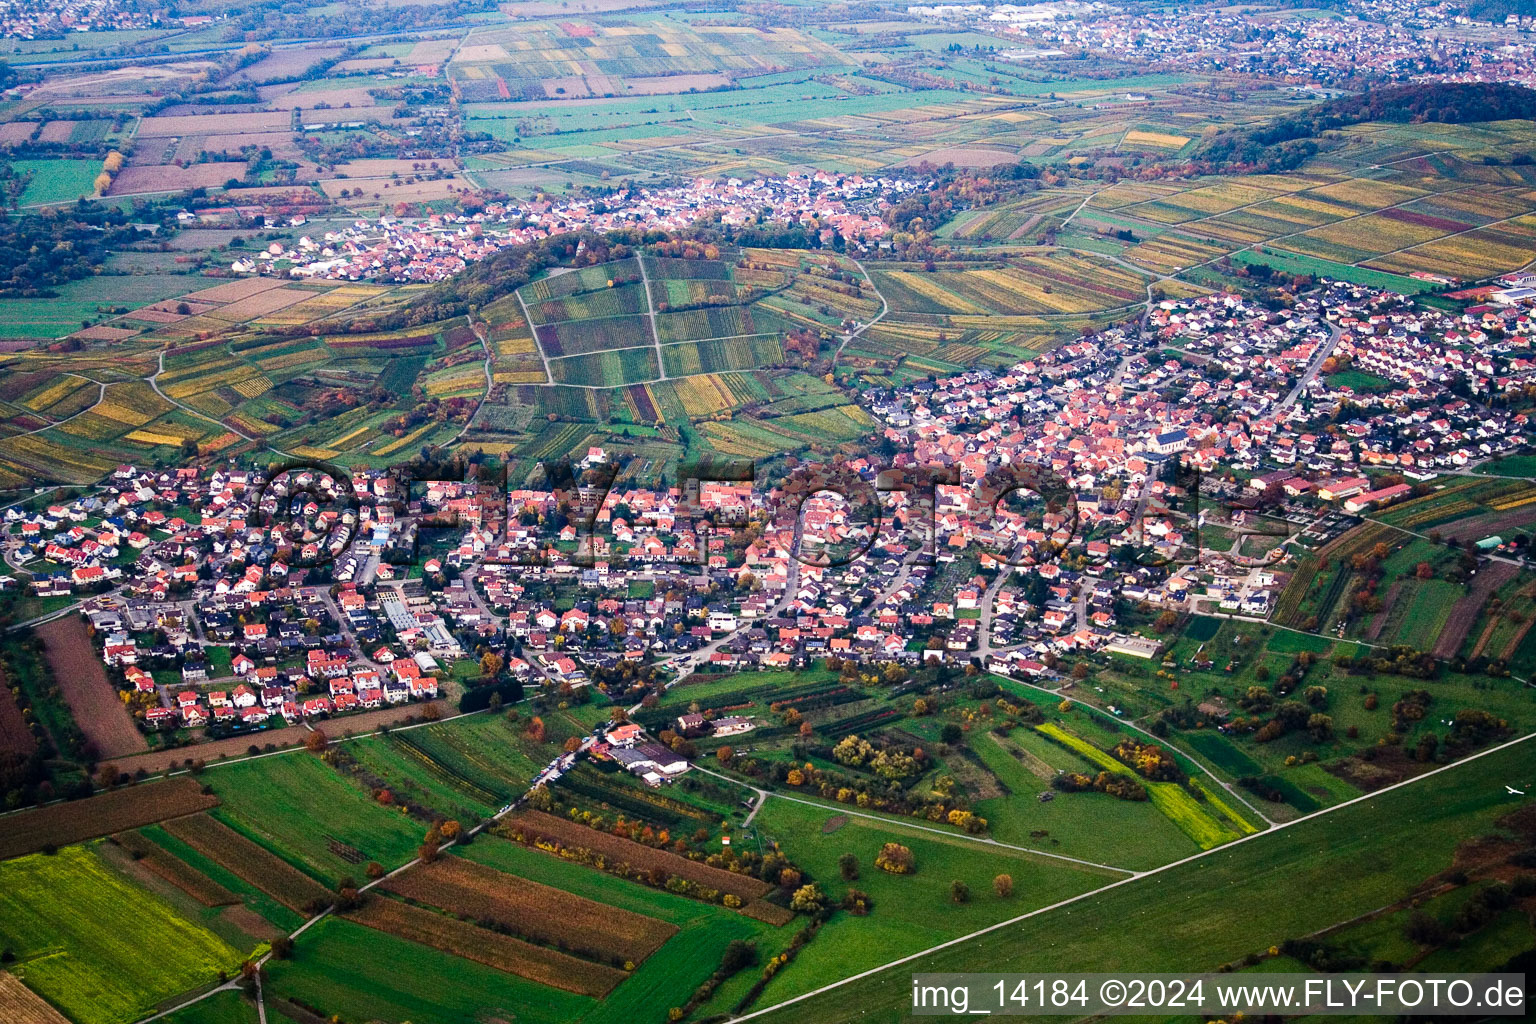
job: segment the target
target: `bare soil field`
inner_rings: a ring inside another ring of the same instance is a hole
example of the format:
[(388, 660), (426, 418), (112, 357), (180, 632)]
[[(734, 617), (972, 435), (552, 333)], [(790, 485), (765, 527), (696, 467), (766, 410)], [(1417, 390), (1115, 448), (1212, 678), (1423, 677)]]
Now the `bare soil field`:
[(132, 319), (157, 323), (174, 323), (186, 318), (186, 315), (146, 307), (135, 311), (130, 315)]
[(358, 178), (385, 177), (397, 173), (404, 177), (416, 174), (432, 172), (431, 163), (436, 162), (440, 168), (451, 170), (457, 169), (457, 162), (452, 160), (430, 161), (382, 158), (368, 158), (348, 161), (334, 166), (331, 170), (333, 176)]
[(304, 119), (311, 120), (311, 114), (327, 113), (313, 108), (322, 101), (332, 108), (342, 108), (345, 103), (353, 108), (375, 106), (377, 102), (366, 87), (348, 87), (304, 92), (289, 92), (270, 100), (269, 105), (274, 109), (289, 110), (301, 107), (305, 112)]
[(0, 1019), (10, 1024), (69, 1024), (68, 1019), (28, 988), (10, 972), (0, 972)]
[(204, 137), (202, 144), (203, 148), (210, 152), (217, 153), (225, 152), (238, 153), (245, 145), (268, 148), (278, 157), (297, 160), (302, 155), (293, 135), (286, 131), (231, 134), (214, 134)]
[(723, 73), (698, 73), (684, 75), (631, 78), (624, 78), (625, 94), (649, 95), (685, 92), (691, 89), (704, 90), (730, 84), (731, 78)]
[(137, 312), (141, 313), (150, 310), (175, 314), (179, 305), (185, 303), (192, 315), (196, 315), (217, 307), (216, 303), (201, 302), (190, 299), (170, 299), (147, 306)]
[(70, 140), (74, 127), (74, 121), (49, 121), (43, 127), (39, 140), (48, 143), (66, 143)]
[(0, 675), (0, 753), (12, 753), (24, 756), (30, 755), (36, 746), (35, 738), (27, 726), (23, 715), (13, 696), (6, 680)]
[(29, 140), (36, 127), (35, 123), (28, 121), (13, 121), (0, 125), (0, 145), (21, 143)]
[(168, 116), (144, 118), (140, 123), (137, 135), (142, 138), (172, 136), (220, 134), (238, 134), (287, 130), (291, 125), (291, 115), (286, 111), (268, 111), (264, 112)]
[(205, 906), (219, 906), (232, 905), (240, 901), (237, 895), (135, 831), (117, 834), (111, 840), (129, 853), (142, 868), (162, 878)]
[[(241, 189), (230, 197), (242, 204), (272, 203), (323, 204), (324, 198), (309, 185), (302, 181), (289, 185), (276, 185)], [(304, 171), (300, 170), (300, 176), (303, 177)]]
[(45, 646), (45, 657), (55, 680), (81, 730), (103, 760), (115, 758), (147, 749), (147, 742), (107, 676), (83, 621), (74, 615), (67, 615), (36, 628), (36, 634)]
[(199, 783), (188, 776), (175, 779), (138, 784), (76, 801), (64, 801), (0, 816), (0, 860), (40, 851), (47, 845), (63, 846), (206, 810), (219, 802), (217, 797), (203, 794)]
[(1515, 577), (1519, 570), (1516, 566), (1506, 562), (1492, 562), (1478, 573), (1472, 587), (1453, 607), (1434, 646), (1435, 658), (1446, 659), (1454, 657), (1460, 649), (1469, 631), (1481, 612), (1485, 603), (1499, 587)]
[(242, 278), (190, 293), (183, 298), (190, 300), (196, 300), (209, 303), (229, 303), (276, 288), (283, 287), (284, 281), (272, 278)]
[(345, 915), (348, 919), (372, 928), (460, 956), (505, 972), (570, 992), (600, 997), (605, 995), (627, 976), (623, 971), (586, 961), (398, 901), (374, 896), (360, 909)]
[(104, 326), (93, 326), (76, 332), (71, 336), (85, 340), (114, 341), (134, 336), (138, 331), (133, 329)]
[(238, 323), (294, 305), (308, 298), (313, 298), (312, 294), (295, 289), (279, 288), (252, 295), (230, 303), (210, 314), (213, 318), (234, 323)]
[(455, 40), (451, 39), (430, 39), (417, 42), (407, 56), (402, 59), (404, 63), (417, 65), (441, 63), (453, 52)]
[(525, 0), (517, 1), (500, 4), (500, 9), (510, 16), (529, 18), (550, 17), (574, 13), (596, 13), (630, 9), (656, 5), (661, 0)]
[(610, 864), (622, 863), (639, 872), (659, 871), (751, 901), (766, 894), (771, 887), (758, 879), (693, 861), (666, 850), (661, 850), (535, 810), (525, 810), (508, 819), (500, 830), (517, 841), (532, 845), (538, 840), (602, 854)]
[(231, 179), (241, 179), (247, 166), (242, 162), (193, 163), (186, 167), (178, 167), (172, 164), (160, 165), (128, 165), (114, 179), (108, 194), (112, 196), (164, 192), (201, 187), (205, 188), (220, 186)]
[(903, 162), (907, 165), (915, 166), (926, 163), (937, 166), (952, 163), (958, 167), (986, 168), (1001, 164), (1012, 164), (1018, 162), (1018, 156), (1012, 151), (985, 147), (957, 146), (931, 151)]
[(396, 58), (386, 57), (377, 57), (375, 58), (358, 58), (344, 61), (337, 65), (335, 70), (342, 72), (381, 70), (395, 66), (397, 62)]
[(372, 200), (376, 192), (380, 203), (431, 201), (448, 198), (455, 193), (468, 190), (468, 184), (455, 178), (409, 183), (403, 182), (395, 183), (386, 178), (325, 179), (319, 183), (328, 196), (338, 199), (343, 190), (363, 189), (363, 199)]
[(378, 121), (388, 125), (392, 119), (391, 108), (375, 106), (364, 107), (354, 104), (351, 108), (334, 107), (326, 109), (318, 109), (304, 108), (300, 114), (301, 124), (312, 124), (317, 123), (332, 124), (350, 122)]
[(453, 63), (470, 63), (503, 60), (507, 60), (510, 56), (502, 45), (494, 44), (474, 44), (461, 47), (455, 56)]
[(330, 902), (330, 894), (321, 884), (256, 842), (208, 815), (201, 814), (165, 823), (166, 831), (241, 878), (265, 892), (293, 910), (304, 912), (306, 907)]
[(343, 50), (336, 46), (316, 46), (275, 50), (261, 60), (236, 72), (228, 78), (226, 82), (263, 82), (299, 75), (315, 64), (339, 56)]
[(562, 942), (575, 951), (603, 959), (614, 958), (640, 963), (678, 931), (675, 926), (640, 914), (599, 903), (450, 855), (399, 875), (385, 883), (386, 888), (409, 899), (480, 920), (491, 920), (532, 941), (551, 944)]

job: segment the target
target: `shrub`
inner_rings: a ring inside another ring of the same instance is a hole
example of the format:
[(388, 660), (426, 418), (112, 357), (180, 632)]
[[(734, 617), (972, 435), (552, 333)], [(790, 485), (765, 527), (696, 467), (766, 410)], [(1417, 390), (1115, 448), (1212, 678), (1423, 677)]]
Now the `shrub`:
[(903, 845), (889, 841), (883, 845), (875, 860), (876, 866), (892, 874), (906, 874), (915, 872), (915, 858), (910, 849)]

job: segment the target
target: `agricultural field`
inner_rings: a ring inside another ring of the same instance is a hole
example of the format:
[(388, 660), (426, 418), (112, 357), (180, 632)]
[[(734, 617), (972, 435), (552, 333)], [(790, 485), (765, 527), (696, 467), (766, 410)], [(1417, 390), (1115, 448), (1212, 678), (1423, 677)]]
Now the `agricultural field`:
[(40, 627), (36, 632), (43, 644), (48, 668), (78, 721), (101, 757), (111, 759), (146, 749), (146, 741), (106, 675), (105, 668), (94, 654), (85, 623), (77, 616), (66, 616)]
[(233, 829), (205, 814), (166, 822), (163, 826), (167, 834), (292, 910), (306, 912), (329, 903), (329, 894), (326, 889), (282, 859)]
[[(420, 1024), (450, 1024), (484, 1012), (515, 1012), (519, 1020), (556, 1024), (576, 1019), (593, 1003), (590, 999), (550, 988), (462, 958), (337, 917), (329, 917), (300, 937), (298, 956), (270, 964), (267, 988), (269, 1005), (281, 1009), (290, 999), (298, 1006), (314, 1006), (355, 1019), (406, 1019)], [(455, 984), (443, 985), (444, 978), (452, 978)]]
[(85, 801), (34, 808), (0, 817), (0, 858), (12, 857), (40, 850), (47, 846), (63, 846), (168, 819), (203, 811), (217, 804), (217, 798), (203, 794), (199, 785), (188, 777), (126, 787), (94, 796)]
[(417, 903), (427, 903), (453, 914), (468, 914), (491, 921), (539, 943), (559, 943), (593, 960), (641, 963), (677, 932), (674, 925), (567, 894), (559, 889), (500, 872), (458, 857), (448, 857), (389, 881), (384, 888)]
[[(901, 971), (882, 972), (765, 1016), (770, 1021), (896, 1020), (910, 1000), (910, 972), (969, 970), (984, 962), (1000, 970), (1049, 971), (1085, 966), (1112, 971), (1133, 963), (1137, 970), (1208, 970), (1283, 941), (1405, 898), (1421, 881), (1448, 868), (1458, 842), (1491, 829), (1494, 820), (1514, 809), (1498, 782), (1517, 770), (1526, 754), (1517, 748), (1453, 768), (1433, 779), (1124, 885), (918, 960)], [(768, 1006), (809, 990), (790, 970), (765, 996)], [(1252, 914), (1247, 899), (1269, 900), (1269, 913)]]
[[(151, 1011), (160, 1001), (212, 980), (220, 972), (233, 973), (245, 956), (206, 929), (178, 917), (168, 905), (113, 874), (89, 847), (67, 846), (52, 855), (36, 854), (0, 862), (0, 941), (18, 958), (9, 970), (74, 1020), (86, 1024), (128, 1024)], [(153, 957), (144, 956), (146, 948), (157, 951)]]
[(800, 331), (814, 338), (815, 359), (826, 360), (844, 321), (872, 318), (881, 308), (868, 278), (852, 262), (834, 254), (794, 250), (743, 249), (704, 259), (647, 256), (550, 274), (519, 289), (512, 302), (500, 300), (483, 311), (493, 349), (493, 392), (476, 416), (469, 441), (507, 449), (525, 466), (541, 459), (583, 452), (597, 434), (612, 448), (632, 451), (658, 472), (680, 457), (791, 450), (846, 443), (865, 435), (873, 422), (838, 387), (810, 374), (808, 349), (784, 345), (785, 331)]
[(1146, 300), (1145, 281), (1138, 275), (1117, 266), (1059, 251), (1049, 258), (1022, 258), (995, 269), (954, 269), (928, 273), (905, 270), (873, 269), (877, 286), (896, 312), (944, 314), (997, 315), (1005, 316), (1032, 313), (1084, 313)]
[[(835, 807), (810, 806), (770, 798), (753, 825), (782, 846), (796, 863), (803, 865), (836, 894), (849, 887), (868, 893), (874, 908), (866, 918), (842, 915), (827, 925), (796, 959), (795, 967), (769, 986), (762, 997), (768, 1003), (1005, 919), (1099, 886), (1120, 876), (983, 846), (965, 838), (915, 831), (896, 821), (844, 815)], [(886, 842), (897, 842), (911, 850), (917, 865), (911, 874), (893, 875), (877, 867), (874, 861)], [(840, 880), (838, 858), (851, 852), (859, 862), (859, 878), (851, 883)], [(956, 904), (951, 897), (951, 884), (957, 879), (970, 886), (970, 902)], [(999, 897), (992, 886), (998, 874), (1009, 874), (1014, 884), (1011, 896)]]
[(410, 859), (424, 831), (397, 810), (391, 811), (357, 790), (320, 759), (302, 752), (227, 765), (210, 777), (210, 783), (222, 801), (214, 816), (222, 825), (267, 847), (333, 887), (343, 875), (357, 875), (359, 863), (371, 860), (395, 866)]
[(1141, 869), (1196, 852), (1198, 845), (1151, 803), (1125, 801), (1099, 793), (1075, 794), (1042, 803), (1038, 795), (1049, 790), (1051, 781), (1060, 770), (1082, 770), (1082, 758), (1031, 730), (1015, 729), (1003, 737), (991, 732), (974, 732), (968, 745), (993, 779), (980, 781), (976, 812), (989, 820), (992, 835), (1001, 840), (1095, 861)]

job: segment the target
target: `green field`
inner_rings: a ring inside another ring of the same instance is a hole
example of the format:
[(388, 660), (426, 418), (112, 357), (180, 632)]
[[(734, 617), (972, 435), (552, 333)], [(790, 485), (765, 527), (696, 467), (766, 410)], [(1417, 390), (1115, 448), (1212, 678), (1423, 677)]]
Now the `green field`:
[(361, 869), (330, 851), (327, 840), (332, 837), (363, 852), (365, 858), (393, 867), (412, 858), (425, 828), (398, 811), (383, 808), (340, 777), (319, 759), (304, 752), (235, 763), (209, 772), (206, 778), (223, 800), (215, 815), (316, 877), (335, 885), (343, 876), (357, 877)]
[(1353, 266), (1349, 264), (1283, 251), (1270, 250), (1261, 254), (1251, 249), (1232, 254), (1233, 262), (1246, 265), (1261, 264), (1291, 274), (1325, 277), (1393, 291), (1410, 296), (1429, 290), (1437, 286), (1435, 282)]
[[(222, 991), (191, 1006), (164, 1017), (165, 1024), (256, 1024), (259, 1019), (255, 1005), (239, 991)], [(273, 1012), (269, 1008), (269, 1021)]]
[(149, 1013), (160, 1001), (213, 980), (220, 971), (234, 973), (245, 956), (200, 925), (182, 919), (164, 902), (113, 874), (88, 847), (71, 846), (52, 856), (37, 854), (0, 863), (0, 943), (18, 957), (9, 969), (80, 1024), (125, 1024)]
[[(1414, 884), (1447, 867), (1456, 844), (1486, 831), (1494, 819), (1521, 804), (1504, 790), (1504, 781), (1520, 776), (1530, 763), (1530, 740), (1410, 785), (1217, 850), (1190, 862), (1116, 885), (1112, 889), (887, 971), (845, 985), (765, 1016), (768, 1024), (786, 1022), (897, 1021), (905, 1018), (912, 973), (979, 970), (1021, 972), (1132, 970), (1142, 972), (1204, 970), (1401, 899)], [(770, 991), (765, 1006), (797, 994), (787, 985)]]
[[(842, 815), (839, 810), (771, 798), (753, 822), (764, 841), (776, 841), (792, 861), (806, 870), (836, 899), (849, 887), (869, 893), (875, 909), (864, 919), (841, 913), (822, 928), (814, 941), (802, 950), (793, 967), (779, 974), (764, 992), (766, 1001), (784, 998), (987, 925), (1011, 915), (1095, 888), (1117, 875), (993, 847), (959, 835), (949, 836), (909, 829), (899, 822)], [(917, 860), (914, 874), (893, 875), (875, 866), (875, 858), (886, 841), (907, 845)], [(852, 852), (860, 862), (859, 880), (842, 882), (837, 858)], [(993, 890), (993, 878), (1004, 873), (1011, 875), (1015, 887), (1012, 896), (1000, 899)], [(950, 897), (950, 884), (958, 879), (970, 886), (970, 902), (957, 905)]]
[(1357, 392), (1377, 392), (1391, 390), (1394, 386), (1391, 381), (1371, 373), (1352, 369), (1329, 375), (1326, 380), (1332, 387), (1348, 387)]
[(561, 1024), (578, 1019), (594, 1003), (591, 999), (560, 991), (332, 916), (301, 936), (293, 959), (268, 962), (267, 1005), (281, 1010), (289, 998), (350, 1021), (383, 1020), (430, 1024), (461, 1024), (465, 1021), (498, 1018), (534, 1024)]
[(12, 160), (12, 165), (18, 174), (30, 173), (32, 177), (19, 199), (20, 205), (25, 206), (64, 203), (72, 203), (82, 197), (92, 196), (94, 189), (94, 179), (103, 171), (100, 162), (95, 160), (54, 159)]
[(451, 817), (488, 816), (522, 791), (544, 762), (519, 748), (521, 744), (533, 745), (499, 715), (480, 716), (358, 740), (348, 744), (346, 751), (370, 772), (385, 780), (400, 799), (418, 802)]
[(1015, 729), (1006, 737), (975, 731), (969, 741), (971, 748), (1009, 793), (977, 801), (975, 810), (989, 821), (991, 835), (1002, 841), (1137, 870), (1150, 868), (1196, 852), (1198, 847), (1149, 802), (1124, 801), (1103, 793), (1058, 793), (1053, 800), (1041, 803), (1038, 795), (1051, 789), (1049, 779), (1058, 770), (1083, 770), (1078, 758), (1028, 729)]

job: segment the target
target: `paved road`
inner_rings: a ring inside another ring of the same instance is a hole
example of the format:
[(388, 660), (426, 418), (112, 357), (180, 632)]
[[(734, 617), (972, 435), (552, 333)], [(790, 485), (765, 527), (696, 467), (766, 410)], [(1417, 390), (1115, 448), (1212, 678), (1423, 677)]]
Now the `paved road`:
[(876, 296), (880, 298), (881, 304), (881, 311), (867, 323), (859, 326), (846, 334), (833, 354), (830, 365), (835, 370), (837, 361), (847, 344), (884, 318), (889, 313), (889, 305), (887, 299), (876, 286), (872, 277), (857, 258), (847, 257), (854, 263), (865, 276)]
[(1304, 390), (1317, 376), (1324, 361), (1331, 355), (1341, 336), (1342, 330), (1334, 324), (1326, 324), (1331, 336), (1319, 345), (1318, 349), (1295, 385), (1277, 406), (1278, 410), (1284, 410), (1294, 405)]

